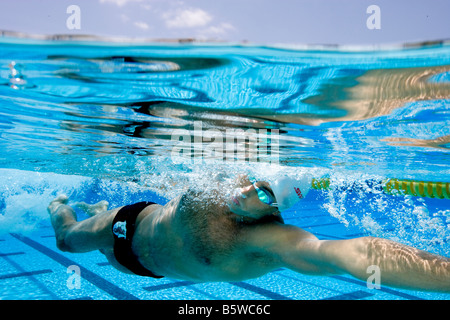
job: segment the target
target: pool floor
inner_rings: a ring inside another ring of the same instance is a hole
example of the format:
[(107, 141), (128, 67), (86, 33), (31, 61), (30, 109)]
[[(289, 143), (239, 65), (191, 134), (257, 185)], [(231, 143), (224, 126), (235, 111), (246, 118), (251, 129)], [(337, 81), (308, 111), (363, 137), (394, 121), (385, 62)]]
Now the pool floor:
[[(367, 283), (348, 276), (339, 276), (323, 277), (302, 275), (286, 269), (280, 269), (259, 278), (241, 282), (203, 283), (195, 283), (166, 278), (154, 279), (124, 274), (113, 268), (99, 251), (81, 254), (76, 254), (61, 252), (56, 247), (53, 230), (49, 223), (31, 233), (23, 234), (12, 233), (0, 235), (0, 300), (211, 300), (378, 300), (449, 300), (450, 294), (443, 294), (395, 289), (381, 286), (380, 290), (367, 288)], [(287, 218), (285, 223), (293, 223), (315, 234), (322, 239), (344, 239), (358, 236), (352, 228), (347, 228), (334, 218), (316, 211), (313, 201), (310, 208), (304, 208), (301, 220)], [(75, 266), (79, 272), (75, 274), (71, 266)]]

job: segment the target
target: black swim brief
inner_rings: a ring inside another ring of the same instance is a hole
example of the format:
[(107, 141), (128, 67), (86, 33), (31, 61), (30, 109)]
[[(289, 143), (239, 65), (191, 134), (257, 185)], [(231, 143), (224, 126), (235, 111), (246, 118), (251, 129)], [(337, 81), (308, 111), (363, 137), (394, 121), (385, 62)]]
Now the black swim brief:
[(163, 278), (163, 276), (159, 276), (147, 269), (139, 262), (137, 257), (132, 250), (132, 241), (135, 230), (135, 224), (137, 217), (141, 211), (150, 205), (155, 204), (154, 202), (140, 202), (134, 204), (125, 206), (118, 211), (112, 223), (112, 230), (114, 238), (114, 254), (117, 261), (122, 265), (137, 275), (146, 276), (156, 278)]

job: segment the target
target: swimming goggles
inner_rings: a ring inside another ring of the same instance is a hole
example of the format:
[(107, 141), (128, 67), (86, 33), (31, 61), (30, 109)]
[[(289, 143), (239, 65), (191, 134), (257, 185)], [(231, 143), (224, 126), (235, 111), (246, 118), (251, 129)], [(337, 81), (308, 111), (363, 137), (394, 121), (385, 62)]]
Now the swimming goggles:
[(275, 200), (274, 196), (264, 187), (261, 188), (256, 185), (256, 182), (253, 182), (252, 184), (256, 191), (258, 196), (259, 200), (265, 204), (268, 205), (275, 207), (279, 206), (278, 205), (274, 200)]

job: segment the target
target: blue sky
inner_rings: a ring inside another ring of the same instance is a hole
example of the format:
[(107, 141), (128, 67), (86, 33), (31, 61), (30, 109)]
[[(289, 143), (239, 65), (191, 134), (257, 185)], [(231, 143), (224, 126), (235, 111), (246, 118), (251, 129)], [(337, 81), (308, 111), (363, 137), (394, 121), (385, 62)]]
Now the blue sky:
[[(450, 0), (444, 0), (200, 0), (32, 0), (16, 0), (0, 2), (0, 29), (5, 30), (37, 34), (86, 34), (138, 38), (189, 38), (222, 40), (234, 42), (247, 41), (258, 44), (290, 43), (299, 44), (384, 44), (444, 39), (450, 39)], [(66, 11), (70, 5), (77, 5), (80, 9), (80, 29), (71, 30), (66, 27), (66, 20), (70, 15)], [(370, 15), (366, 11), (370, 5), (377, 5), (380, 9), (380, 29), (371, 30), (367, 28), (366, 22)]]

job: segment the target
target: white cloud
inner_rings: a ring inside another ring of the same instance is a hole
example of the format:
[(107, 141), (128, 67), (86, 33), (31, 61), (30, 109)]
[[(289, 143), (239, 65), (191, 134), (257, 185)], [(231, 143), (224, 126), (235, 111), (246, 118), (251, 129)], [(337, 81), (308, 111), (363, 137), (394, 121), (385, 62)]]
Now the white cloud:
[(103, 4), (104, 3), (109, 3), (117, 5), (118, 7), (122, 7), (128, 3), (133, 2), (142, 2), (142, 0), (99, 0), (99, 2)]
[(138, 21), (134, 22), (134, 25), (140, 29), (144, 30), (148, 30), (149, 29), (149, 25), (146, 23), (141, 21)]
[(175, 11), (171, 11), (166, 13), (162, 16), (165, 21), (166, 26), (169, 28), (189, 28), (202, 27), (208, 25), (212, 20), (212, 16), (207, 12), (201, 9), (195, 8), (190, 8), (188, 9), (179, 9)]
[(223, 36), (227, 34), (229, 31), (233, 31), (235, 30), (234, 26), (229, 23), (222, 23), (218, 25), (215, 25), (211, 26), (207, 28), (202, 32), (206, 35), (219, 36)]
[[(225, 39), (230, 32), (237, 31), (232, 24), (217, 20), (212, 14), (200, 8), (186, 6), (183, 1), (174, 1), (167, 5), (150, 0), (97, 0), (102, 4), (110, 4), (115, 5), (120, 12), (119, 19), (124, 25), (132, 26), (138, 29), (145, 31), (155, 28), (145, 21), (153, 21), (156, 17), (160, 18), (167, 29), (166, 31), (171, 30), (181, 37), (192, 37), (202, 39)], [(138, 4), (135, 6), (127, 7), (125, 11), (124, 7), (129, 4)], [(164, 28), (159, 30), (164, 34)], [(145, 18), (137, 18), (138, 15)], [(137, 19), (133, 19), (133, 13), (134, 15)]]

